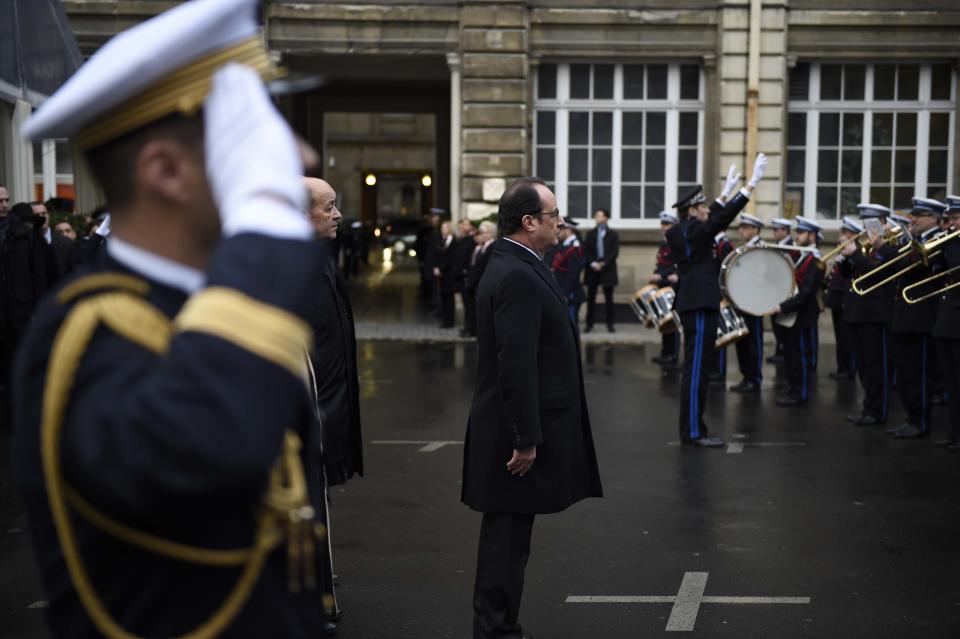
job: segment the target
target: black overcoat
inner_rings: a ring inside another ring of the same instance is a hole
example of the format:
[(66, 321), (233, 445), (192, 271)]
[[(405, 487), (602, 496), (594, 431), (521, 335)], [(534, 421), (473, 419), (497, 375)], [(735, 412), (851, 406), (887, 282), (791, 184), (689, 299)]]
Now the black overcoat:
[[(583, 498), (603, 496), (584, 390), (578, 337), (568, 315), (567, 304), (551, 273), (538, 257), (523, 247), (503, 239), (496, 242), (477, 294), (478, 365), (475, 392), (466, 435), (463, 472), (462, 501), (474, 510), (485, 512), (541, 514), (559, 512)], [(522, 449), (537, 446), (536, 461), (525, 477), (511, 476), (505, 467), (515, 449)]]
[(619, 237), (616, 231), (607, 226), (603, 241), (604, 252), (603, 267), (599, 272), (590, 268), (590, 264), (598, 260), (597, 243), (597, 227), (587, 233), (584, 243), (584, 257), (586, 265), (584, 272), (584, 281), (587, 285), (594, 284), (604, 287), (615, 287), (618, 283), (618, 275), (617, 260), (619, 252)]

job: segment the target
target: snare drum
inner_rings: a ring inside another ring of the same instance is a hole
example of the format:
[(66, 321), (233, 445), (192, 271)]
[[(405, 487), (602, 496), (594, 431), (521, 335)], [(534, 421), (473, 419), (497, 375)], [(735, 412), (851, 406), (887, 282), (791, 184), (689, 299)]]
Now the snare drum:
[(678, 315), (673, 309), (675, 295), (675, 291), (670, 287), (662, 287), (655, 292), (652, 299), (652, 306), (654, 310), (656, 324), (661, 333), (667, 334), (681, 330), (681, 323)]
[(659, 288), (653, 284), (649, 284), (639, 289), (630, 301), (630, 305), (636, 314), (639, 320), (645, 324), (647, 328), (653, 328), (656, 326), (655, 321), (655, 316), (652, 304), (653, 297)]
[(715, 345), (716, 348), (723, 348), (730, 344), (738, 341), (749, 335), (749, 331), (743, 318), (727, 300), (722, 300), (720, 306), (719, 320)]
[(779, 304), (795, 294), (796, 286), (793, 260), (784, 252), (759, 246), (743, 246), (736, 249), (725, 258), (720, 269), (720, 286), (724, 296), (741, 312), (757, 316), (767, 315)]

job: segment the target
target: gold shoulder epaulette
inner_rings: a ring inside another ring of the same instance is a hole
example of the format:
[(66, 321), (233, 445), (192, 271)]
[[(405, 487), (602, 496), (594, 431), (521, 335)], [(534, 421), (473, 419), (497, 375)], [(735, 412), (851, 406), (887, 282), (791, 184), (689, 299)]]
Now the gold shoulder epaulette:
[(143, 297), (150, 291), (150, 285), (146, 280), (130, 275), (117, 272), (103, 272), (89, 275), (80, 278), (63, 287), (57, 294), (57, 301), (62, 305), (67, 304), (88, 293), (104, 290), (121, 290), (135, 293)]

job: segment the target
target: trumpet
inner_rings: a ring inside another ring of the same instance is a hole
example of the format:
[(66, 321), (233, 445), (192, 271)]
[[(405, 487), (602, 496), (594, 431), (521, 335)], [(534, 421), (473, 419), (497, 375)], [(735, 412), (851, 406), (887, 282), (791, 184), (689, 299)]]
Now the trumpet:
[[(939, 234), (923, 243), (914, 239), (900, 248), (896, 256), (890, 260), (859, 277), (852, 282), (852, 290), (859, 295), (865, 295), (878, 289), (921, 266), (928, 266), (930, 260), (940, 255), (943, 250), (939, 248), (944, 244), (957, 238), (960, 234), (960, 229), (943, 234)], [(911, 263), (896, 270), (890, 275), (866, 288), (863, 288), (863, 282), (875, 276), (880, 273), (884, 273), (905, 260), (912, 257), (915, 253), (919, 253), (920, 261)], [(930, 277), (904, 288), (904, 300), (910, 303), (917, 303), (943, 291), (938, 291), (921, 299), (910, 301), (906, 291), (944, 276), (946, 272)]]
[(856, 234), (856, 235), (841, 242), (837, 246), (823, 254), (818, 260), (818, 264), (821, 268), (825, 269), (834, 258), (838, 256), (845, 247), (852, 243), (856, 243), (861, 253), (866, 254), (869, 249), (869, 243), (866, 230), (864, 230)]
[[(912, 291), (948, 276), (960, 269), (960, 264), (923, 279), (904, 288), (901, 294), (904, 301), (908, 304), (916, 304), (940, 295), (955, 288), (960, 287), (960, 281), (953, 282), (915, 298), (911, 296)], [(955, 229), (937, 236), (919, 246), (923, 263), (928, 264), (930, 260), (943, 252), (939, 247), (960, 237), (960, 229)]]

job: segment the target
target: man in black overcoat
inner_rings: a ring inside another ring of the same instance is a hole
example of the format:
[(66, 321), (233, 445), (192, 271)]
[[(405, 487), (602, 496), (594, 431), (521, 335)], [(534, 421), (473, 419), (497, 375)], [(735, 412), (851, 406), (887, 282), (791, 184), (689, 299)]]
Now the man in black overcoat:
[[(766, 157), (760, 153), (755, 160), (754, 173), (748, 184), (728, 202), (716, 200), (708, 205), (700, 185), (681, 196), (675, 205), (681, 221), (666, 232), (666, 238), (677, 265), (679, 278), (674, 308), (680, 314), (684, 339), (684, 357), (679, 418), (681, 443), (701, 447), (719, 447), (725, 444), (723, 438), (709, 436), (703, 418), (708, 389), (707, 372), (716, 356), (714, 347), (719, 319), (719, 308), (722, 295), (719, 284), (719, 264), (715, 258), (714, 237), (727, 227), (748, 202), (750, 195), (762, 176), (766, 165)], [(731, 193), (740, 180), (740, 175), (731, 167), (723, 193)]]
[(497, 241), (478, 290), (478, 355), (477, 380), (465, 441), (462, 502), (482, 514), (475, 587), (473, 638), (529, 638), (517, 622), (534, 516), (559, 512), (583, 498), (603, 496), (586, 403), (577, 330), (568, 315), (567, 302), (542, 258), (547, 248), (556, 244), (563, 224), (554, 196), (539, 178), (523, 178), (511, 184), (500, 199), (498, 216), (501, 239)]
[(470, 322), (470, 316), (476, 313), (471, 307), (476, 298), (467, 292), (467, 281), (470, 262), (477, 245), (475, 238), (477, 231), (476, 227), (472, 221), (463, 217), (457, 224), (459, 235), (455, 242), (453, 264), (456, 291), (460, 294), (462, 303), (464, 307), (464, 325), (460, 332), (461, 337), (469, 336), (473, 333), (469, 330)]
[(597, 288), (602, 287), (605, 301), (605, 319), (609, 332), (614, 332), (614, 313), (613, 292), (618, 283), (617, 261), (619, 250), (619, 235), (608, 226), (609, 214), (605, 209), (597, 209), (594, 215), (596, 225), (586, 236), (584, 244), (584, 254), (586, 265), (584, 272), (584, 282), (587, 288), (587, 312), (585, 332), (591, 332), (595, 319)]

